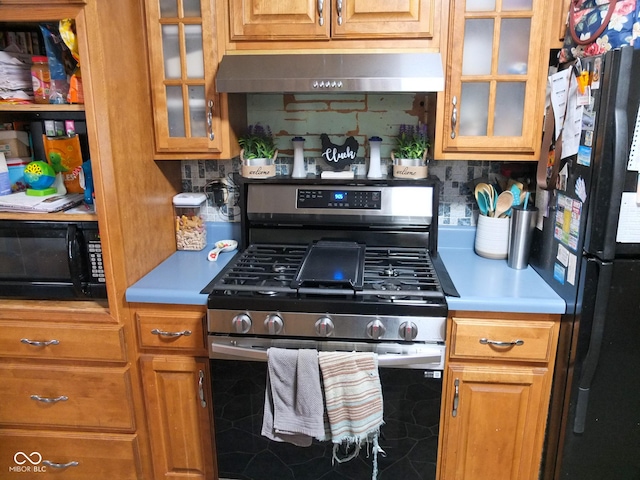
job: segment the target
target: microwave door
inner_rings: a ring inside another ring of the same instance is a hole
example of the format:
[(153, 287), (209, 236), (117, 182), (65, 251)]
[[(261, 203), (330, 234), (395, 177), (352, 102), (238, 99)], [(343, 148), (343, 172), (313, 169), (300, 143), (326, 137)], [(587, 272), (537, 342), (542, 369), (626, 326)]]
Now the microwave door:
[(75, 224), (69, 224), (67, 228), (67, 233), (66, 238), (67, 246), (68, 264), (73, 291), (77, 297), (89, 296), (85, 290), (84, 285), (87, 280), (84, 275), (87, 271), (86, 256), (86, 247), (82, 234)]

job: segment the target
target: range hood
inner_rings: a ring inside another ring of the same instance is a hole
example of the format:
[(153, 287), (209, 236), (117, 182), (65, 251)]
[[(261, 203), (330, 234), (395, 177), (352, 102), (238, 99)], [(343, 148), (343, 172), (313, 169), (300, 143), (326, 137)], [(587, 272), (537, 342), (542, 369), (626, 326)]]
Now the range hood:
[(216, 80), (216, 91), (224, 93), (299, 93), (324, 92), (328, 93), (369, 92), (435, 92), (444, 90), (444, 78), (440, 53), (368, 53), (340, 54), (304, 53), (306, 54), (225, 55), (220, 63)]

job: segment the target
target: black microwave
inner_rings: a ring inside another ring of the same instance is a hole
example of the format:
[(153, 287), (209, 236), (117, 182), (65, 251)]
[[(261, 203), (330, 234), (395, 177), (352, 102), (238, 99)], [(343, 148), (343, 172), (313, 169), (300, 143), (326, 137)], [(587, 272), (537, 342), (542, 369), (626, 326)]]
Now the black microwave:
[(80, 300), (97, 299), (106, 298), (106, 287), (99, 231), (97, 222), (91, 221), (74, 222), (58, 221), (0, 220), (0, 298)]

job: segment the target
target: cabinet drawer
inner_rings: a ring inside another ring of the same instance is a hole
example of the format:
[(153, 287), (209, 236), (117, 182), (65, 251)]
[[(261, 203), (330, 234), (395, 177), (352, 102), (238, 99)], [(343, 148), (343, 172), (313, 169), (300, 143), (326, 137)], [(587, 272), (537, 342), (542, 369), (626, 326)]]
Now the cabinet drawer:
[(130, 431), (134, 430), (133, 405), (128, 367), (104, 368), (100, 367), (38, 366), (22, 364), (0, 365), (0, 382), (3, 391), (0, 412), (0, 424), (7, 424), (24, 426), (53, 426), (67, 428), (94, 428)]
[[(0, 431), (0, 451), (4, 452), (3, 459), (5, 463), (0, 466), (6, 478), (14, 478), (5, 472), (15, 473), (15, 478), (36, 478), (40, 479), (55, 478), (63, 478), (67, 480), (107, 479), (136, 480), (143, 478), (138, 469), (140, 455), (137, 438), (133, 435), (77, 434), (65, 432), (31, 431)], [(21, 477), (18, 473), (28, 474)]]
[(206, 354), (206, 346), (204, 330), (204, 318), (205, 314), (204, 307), (192, 310), (184, 310), (170, 309), (166, 311), (152, 310), (137, 310), (136, 315), (140, 344), (141, 348), (164, 349), (171, 349), (183, 352), (188, 351), (198, 354)]
[(0, 325), (0, 357), (21, 357), (45, 359), (54, 359), (114, 361), (122, 362), (126, 360), (122, 327), (117, 325), (110, 326), (100, 325), (33, 323), (2, 321)]
[(450, 350), (450, 358), (498, 359), (503, 360), (549, 362), (553, 348), (552, 342), (554, 338), (554, 323), (550, 321), (531, 321), (525, 320), (511, 321), (507, 320), (462, 318), (454, 317), (452, 321), (452, 330)]

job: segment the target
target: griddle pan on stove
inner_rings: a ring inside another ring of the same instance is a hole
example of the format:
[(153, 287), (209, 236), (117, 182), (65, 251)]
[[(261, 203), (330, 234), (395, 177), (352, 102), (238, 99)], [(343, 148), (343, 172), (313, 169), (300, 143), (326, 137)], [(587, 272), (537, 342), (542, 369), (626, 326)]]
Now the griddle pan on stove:
[(343, 289), (362, 290), (363, 286), (365, 250), (366, 246), (357, 242), (321, 240), (309, 245), (294, 279), (291, 283), (292, 289), (305, 288), (328, 289), (328, 293), (332, 290)]

